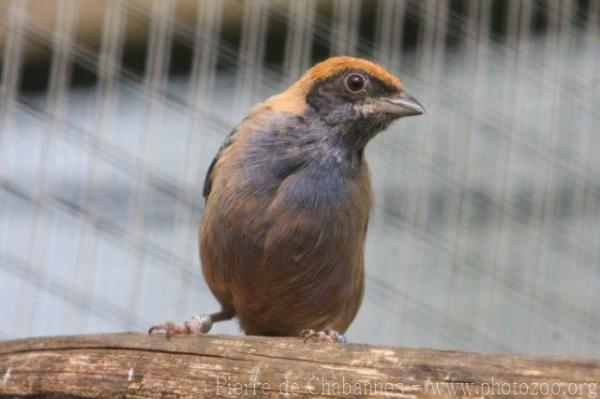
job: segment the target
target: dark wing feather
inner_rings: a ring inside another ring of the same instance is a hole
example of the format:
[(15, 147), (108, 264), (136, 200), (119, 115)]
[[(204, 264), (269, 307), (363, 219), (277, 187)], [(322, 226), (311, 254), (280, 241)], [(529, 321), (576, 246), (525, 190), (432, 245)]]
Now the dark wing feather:
[(212, 187), (212, 173), (214, 168), (224, 149), (228, 147), (231, 143), (233, 137), (237, 130), (238, 129), (233, 129), (227, 136), (217, 152), (211, 163), (208, 168), (204, 183), (203, 190), (203, 198), (207, 199)]

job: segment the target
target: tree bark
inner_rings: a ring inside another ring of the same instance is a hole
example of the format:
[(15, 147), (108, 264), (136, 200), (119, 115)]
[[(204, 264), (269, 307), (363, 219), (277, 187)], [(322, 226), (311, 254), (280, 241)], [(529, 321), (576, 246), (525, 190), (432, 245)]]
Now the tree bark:
[(596, 398), (600, 374), (600, 360), (509, 355), (496, 355), (423, 349), (414, 349), (348, 344), (319, 344), (291, 338), (249, 337), (208, 335), (166, 339), (138, 334), (106, 334), (100, 335), (35, 338), (0, 342), (0, 396), (99, 397), (335, 397), (399, 397), (408, 398), (464, 396), (527, 396)]

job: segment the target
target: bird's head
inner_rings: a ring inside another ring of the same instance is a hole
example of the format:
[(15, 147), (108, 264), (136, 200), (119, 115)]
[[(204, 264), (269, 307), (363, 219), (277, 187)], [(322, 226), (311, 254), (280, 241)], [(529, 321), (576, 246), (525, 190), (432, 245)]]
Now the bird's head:
[(273, 97), (264, 104), (271, 108), (299, 115), (315, 115), (321, 118), (334, 129), (329, 130), (335, 134), (344, 135), (358, 147), (362, 149), (373, 136), (384, 129), (394, 120), (403, 117), (424, 114), (424, 108), (419, 102), (406, 92), (403, 84), (399, 79), (380, 66), (363, 59), (344, 56), (336, 56), (328, 59), (312, 67), (296, 82), (281, 94)]

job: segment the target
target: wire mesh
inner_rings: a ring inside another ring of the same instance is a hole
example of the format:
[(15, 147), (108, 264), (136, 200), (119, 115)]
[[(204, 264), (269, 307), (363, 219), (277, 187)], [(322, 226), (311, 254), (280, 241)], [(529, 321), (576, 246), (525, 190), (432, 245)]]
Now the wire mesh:
[[(390, 0), (225, 1), (57, 0), (42, 2), (15, 0), (0, 2), (0, 313), (0, 338), (39, 335), (146, 329), (152, 323), (168, 319), (179, 320), (218, 308), (201, 276), (198, 258), (197, 230), (203, 207), (201, 189), (205, 171), (222, 140), (253, 104), (285, 88), (313, 63), (330, 55), (347, 54), (371, 58), (398, 74), (427, 110), (427, 116), (399, 121), (369, 144), (367, 151), (376, 198), (367, 245), (367, 290), (361, 311), (347, 335), (355, 342), (478, 350), (588, 355), (600, 349), (598, 334), (600, 293), (600, 7), (599, 1), (453, 0), (398, 1)], [(239, 333), (236, 323), (216, 324), (215, 332)]]

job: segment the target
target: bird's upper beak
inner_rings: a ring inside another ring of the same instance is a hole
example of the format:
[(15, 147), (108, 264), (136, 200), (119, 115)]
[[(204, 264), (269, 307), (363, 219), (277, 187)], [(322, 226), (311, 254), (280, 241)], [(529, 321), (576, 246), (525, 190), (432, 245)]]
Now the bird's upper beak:
[(424, 107), (412, 96), (405, 92), (401, 92), (400, 94), (389, 97), (381, 97), (374, 99), (374, 107), (376, 111), (387, 114), (391, 114), (398, 118), (402, 117), (420, 115), (426, 112), (425, 111)]

